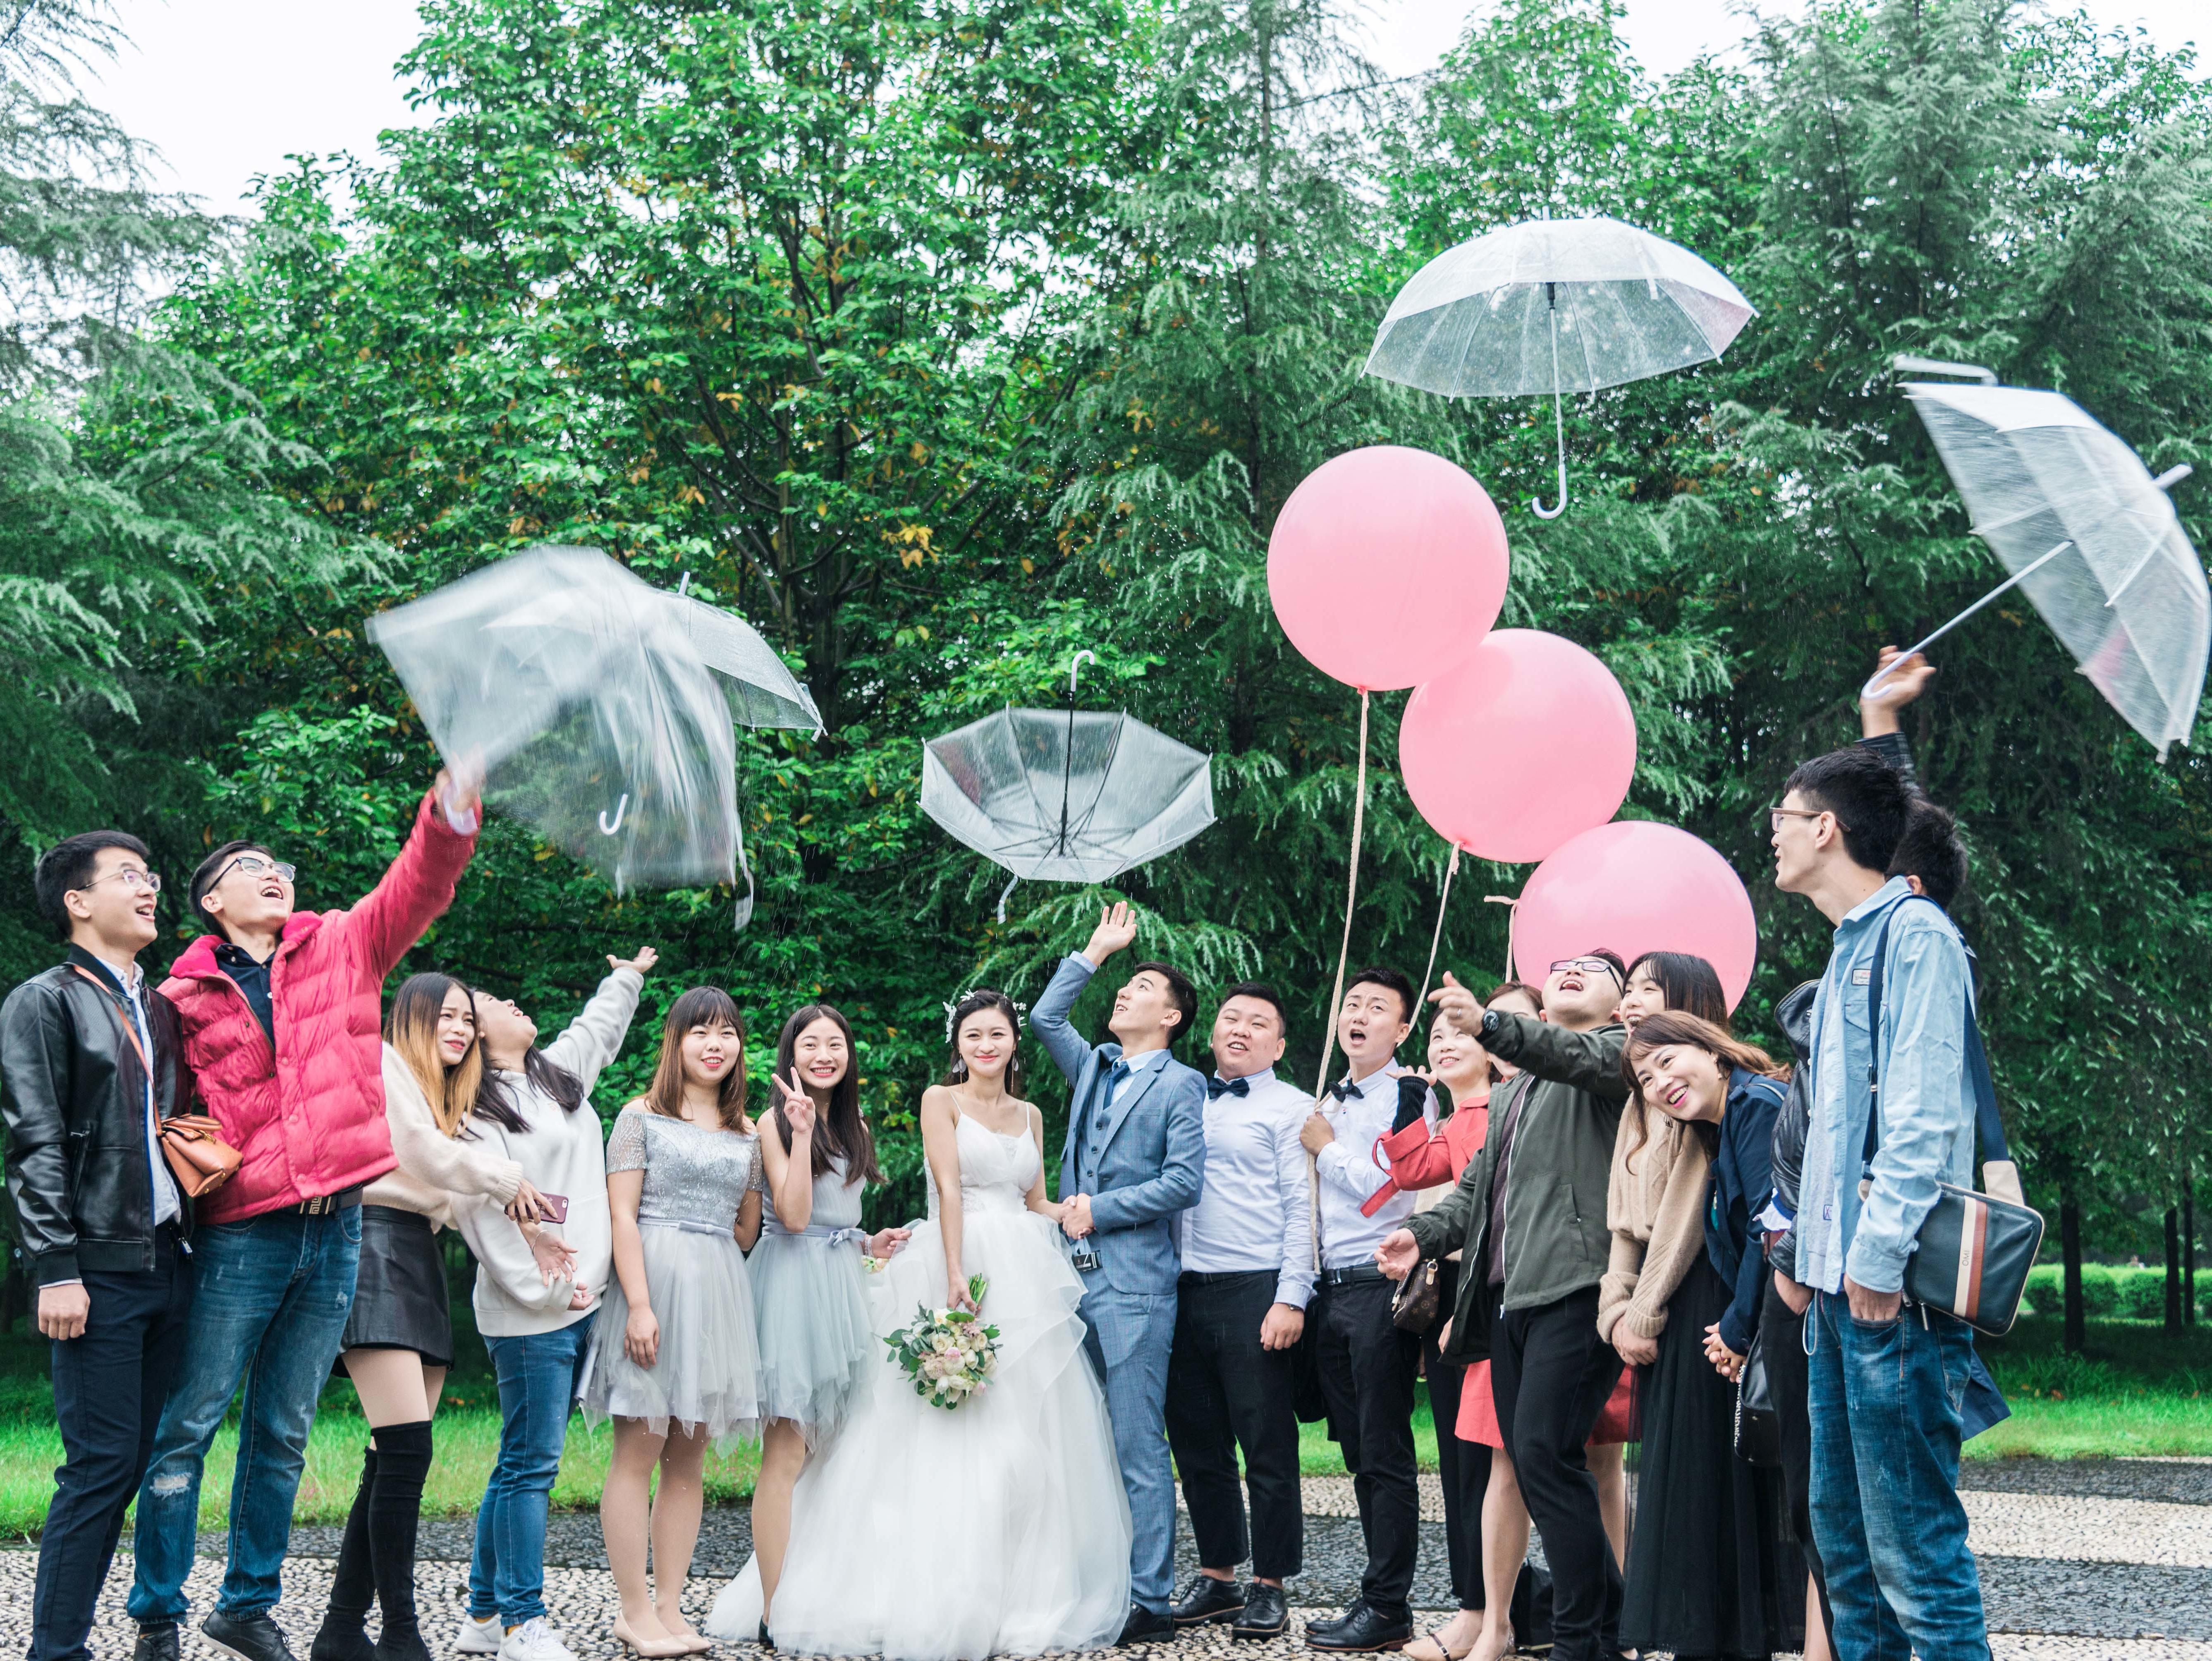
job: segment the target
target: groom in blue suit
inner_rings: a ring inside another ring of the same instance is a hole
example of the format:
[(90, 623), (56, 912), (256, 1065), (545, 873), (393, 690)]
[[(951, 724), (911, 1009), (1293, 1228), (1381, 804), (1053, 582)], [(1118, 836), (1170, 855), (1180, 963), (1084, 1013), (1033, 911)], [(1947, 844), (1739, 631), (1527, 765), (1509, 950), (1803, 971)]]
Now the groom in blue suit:
[(1064, 960), (1031, 1014), (1031, 1027), (1071, 1086), (1069, 1125), (1058, 1186), (1073, 1262), (1083, 1275), (1086, 1347), (1103, 1381), (1133, 1524), (1130, 1611), (1119, 1643), (1170, 1639), (1175, 1511), (1172, 1468), (1164, 1429), (1164, 1402), (1180, 1265), (1176, 1216), (1199, 1200), (1203, 1177), (1206, 1084), (1201, 1074), (1173, 1058), (1169, 1049), (1194, 1024), (1196, 991), (1182, 974), (1162, 962), (1140, 962), (1117, 995), (1108, 1025), (1115, 1042), (1091, 1045), (1070, 1029), (1067, 1013), (1108, 958), (1133, 942), (1136, 929), (1126, 902), (1107, 909), (1084, 952)]

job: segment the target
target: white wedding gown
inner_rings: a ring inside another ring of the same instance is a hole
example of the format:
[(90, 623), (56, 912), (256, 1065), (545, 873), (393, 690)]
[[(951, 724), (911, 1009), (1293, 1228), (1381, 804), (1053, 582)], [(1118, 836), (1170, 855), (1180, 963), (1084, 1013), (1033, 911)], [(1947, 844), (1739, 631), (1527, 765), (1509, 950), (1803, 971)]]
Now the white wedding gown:
[[(981, 1318), (999, 1329), (997, 1371), (981, 1396), (951, 1410), (925, 1403), (884, 1346), (865, 1372), (845, 1424), (805, 1467), (794, 1489), (792, 1536), (769, 1627), (779, 1650), (796, 1655), (883, 1655), (901, 1661), (978, 1661), (988, 1656), (1103, 1646), (1117, 1637), (1127, 1616), (1132, 1523), (1103, 1396), (1082, 1348), (1081, 1281), (1062, 1255), (1054, 1226), (1024, 1202), (1041, 1163), (1031, 1135), (1000, 1136), (963, 1115), (955, 1127), (961, 1174), (963, 1269), (988, 1278)], [(936, 1186), (931, 1178), (928, 1220), (869, 1283), (872, 1324), (883, 1335), (945, 1302), (946, 1280)], [(757, 1635), (762, 1603), (757, 1566), (752, 1562), (718, 1596), (705, 1629), (715, 1638), (749, 1642)]]

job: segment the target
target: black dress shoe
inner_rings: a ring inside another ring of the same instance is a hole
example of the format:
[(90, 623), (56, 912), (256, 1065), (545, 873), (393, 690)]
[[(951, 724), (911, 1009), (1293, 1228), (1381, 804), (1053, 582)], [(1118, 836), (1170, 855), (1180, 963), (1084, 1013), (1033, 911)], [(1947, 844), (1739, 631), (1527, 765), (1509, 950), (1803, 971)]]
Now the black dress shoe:
[(1178, 1630), (1176, 1621), (1170, 1614), (1152, 1611), (1139, 1604), (1133, 1603), (1121, 1634), (1115, 1641), (1117, 1646), (1174, 1639)]
[(202, 1636), (213, 1646), (242, 1661), (296, 1661), (279, 1627), (265, 1611), (235, 1617), (216, 1609), (202, 1624)]
[(1266, 1640), (1279, 1637), (1286, 1631), (1288, 1617), (1286, 1595), (1282, 1588), (1255, 1581), (1249, 1587), (1243, 1611), (1236, 1617), (1231, 1628), (1232, 1638), (1241, 1640)]
[(1331, 1621), (1309, 1622), (1304, 1631), (1309, 1646), (1317, 1650), (1334, 1652), (1370, 1652), (1401, 1649), (1413, 1635), (1410, 1613), (1395, 1619), (1386, 1617), (1362, 1601), (1357, 1601), (1341, 1617)]
[(1235, 1580), (1224, 1581), (1200, 1575), (1182, 1600), (1171, 1606), (1170, 1615), (1177, 1627), (1203, 1624), (1230, 1620), (1246, 1607), (1247, 1595)]
[(144, 1624), (139, 1628), (133, 1652), (132, 1661), (179, 1661), (180, 1644), (179, 1628), (175, 1621)]

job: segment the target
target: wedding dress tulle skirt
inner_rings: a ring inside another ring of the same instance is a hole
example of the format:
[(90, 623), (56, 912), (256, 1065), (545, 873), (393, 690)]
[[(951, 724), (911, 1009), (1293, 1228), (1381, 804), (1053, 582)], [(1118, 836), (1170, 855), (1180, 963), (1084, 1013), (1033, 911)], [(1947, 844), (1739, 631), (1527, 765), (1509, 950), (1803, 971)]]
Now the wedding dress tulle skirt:
[[(902, 1661), (978, 1661), (985, 1656), (1102, 1646), (1115, 1639), (1127, 1616), (1131, 1519), (1103, 1396), (1082, 1349), (1081, 1281), (1062, 1256), (1048, 1220), (1025, 1211), (970, 1208), (963, 1220), (963, 1268), (989, 1281), (981, 1317), (1000, 1329), (998, 1368), (983, 1395), (952, 1410), (926, 1404), (879, 1342), (843, 1426), (803, 1470), (793, 1495), (793, 1531), (769, 1626), (779, 1649), (795, 1654), (884, 1655)], [(869, 1283), (871, 1322), (884, 1335), (945, 1300), (942, 1235), (931, 1221)], [(752, 1563), (718, 1597), (706, 1629), (714, 1637), (749, 1641), (757, 1634), (762, 1602), (757, 1567)]]

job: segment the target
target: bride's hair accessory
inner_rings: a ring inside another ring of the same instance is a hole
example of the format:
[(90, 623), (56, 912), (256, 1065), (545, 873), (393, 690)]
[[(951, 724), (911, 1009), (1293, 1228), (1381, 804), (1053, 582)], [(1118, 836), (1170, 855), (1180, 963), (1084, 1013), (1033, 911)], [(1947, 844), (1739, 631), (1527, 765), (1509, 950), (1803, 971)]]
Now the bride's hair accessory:
[(996, 1006), (1006, 1012), (1018, 1035), (1030, 1006), (1012, 1000), (994, 989), (979, 987), (961, 993), (955, 998), (941, 1003), (945, 1017), (945, 1038), (949, 1046), (953, 1041), (957, 1021), (965, 1015), (982, 1007)]

